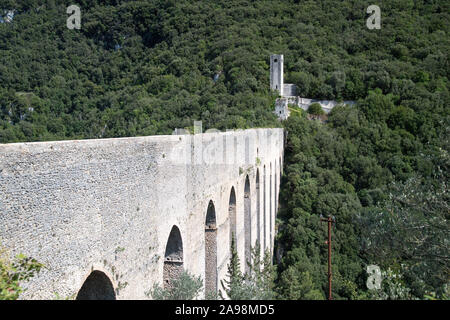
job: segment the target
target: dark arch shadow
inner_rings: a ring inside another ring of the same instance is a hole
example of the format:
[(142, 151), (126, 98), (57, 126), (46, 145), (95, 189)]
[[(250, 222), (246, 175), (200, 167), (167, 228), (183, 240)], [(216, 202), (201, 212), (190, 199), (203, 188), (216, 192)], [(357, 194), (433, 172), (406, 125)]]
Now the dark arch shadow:
[(171, 284), (171, 280), (175, 279), (179, 277), (183, 270), (183, 245), (180, 231), (178, 227), (174, 225), (171, 231), (166, 245), (164, 262), (163, 279), (164, 284), (164, 288), (170, 288)]
[(232, 237), (234, 237), (235, 243), (236, 247), (237, 246), (237, 242), (236, 241), (237, 237), (236, 222), (236, 196), (234, 187), (232, 187), (230, 192), (229, 203), (229, 219), (230, 235), (229, 240), (230, 242), (229, 247), (231, 247), (231, 243)]
[(217, 270), (217, 236), (216, 217), (215, 208), (213, 202), (209, 201), (206, 218), (205, 225), (205, 293), (211, 292), (212, 293), (217, 293), (217, 277), (218, 279)]
[(77, 295), (76, 300), (116, 300), (115, 292), (112, 283), (106, 274), (100, 271), (95, 270), (90, 274), (83, 284)]

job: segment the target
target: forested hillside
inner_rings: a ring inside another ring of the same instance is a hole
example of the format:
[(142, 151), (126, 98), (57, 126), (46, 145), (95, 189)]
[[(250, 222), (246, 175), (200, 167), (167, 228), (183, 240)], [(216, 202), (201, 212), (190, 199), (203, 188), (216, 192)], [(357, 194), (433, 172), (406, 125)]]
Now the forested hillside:
[[(357, 107), (336, 107), (325, 124), (307, 120), (303, 113), (294, 112), (284, 124), (288, 137), (281, 189), (277, 249), (279, 259), (277, 286), (279, 297), (289, 299), (323, 299), (327, 288), (325, 229), (318, 216), (335, 215), (333, 251), (334, 293), (336, 299), (445, 297), (449, 277), (449, 198), (447, 189), (449, 168), (449, 23), (450, 2), (440, 0), (350, 1), (249, 1), (233, 0), (201, 1), (120, 1), (80, 0), (82, 22), (80, 31), (66, 28), (67, 1), (5, 0), (0, 2), (0, 13), (16, 10), (12, 22), (0, 22), (0, 143), (12, 142), (170, 134), (174, 128), (191, 127), (194, 120), (201, 120), (205, 128), (221, 129), (281, 126), (273, 113), (275, 96), (269, 89), (269, 56), (273, 53), (285, 54), (285, 82), (297, 84), (302, 97), (358, 101)], [(386, 273), (382, 291), (368, 291), (366, 267), (369, 263), (377, 265)], [(381, 30), (368, 30), (366, 7), (377, 3), (381, 9)]]
[[(448, 39), (446, 35), (449, 9), (448, 1), (392, 1), (382, 5), (382, 30), (368, 30), (365, 25), (367, 2), (363, 1), (235, 1), (78, 1), (82, 13), (81, 30), (69, 30), (66, 26), (66, 1), (22, 1), (3, 0), (0, 9), (16, 11), (13, 22), (0, 24), (0, 102), (0, 142), (170, 134), (174, 128), (192, 126), (192, 120), (202, 120), (205, 127), (218, 129), (277, 125), (271, 113), (273, 101), (269, 94), (269, 53), (283, 53), (285, 57), (286, 80), (299, 84), (301, 95), (313, 98), (357, 99), (366, 97), (368, 90), (379, 88), (386, 94), (392, 92), (397, 99), (407, 100), (401, 104), (409, 110), (423, 109), (427, 123), (420, 130), (429, 129), (434, 136), (434, 122), (439, 121), (443, 102), (441, 95), (429, 93), (445, 91), (447, 86), (448, 60)], [(220, 73), (217, 83), (212, 79)]]

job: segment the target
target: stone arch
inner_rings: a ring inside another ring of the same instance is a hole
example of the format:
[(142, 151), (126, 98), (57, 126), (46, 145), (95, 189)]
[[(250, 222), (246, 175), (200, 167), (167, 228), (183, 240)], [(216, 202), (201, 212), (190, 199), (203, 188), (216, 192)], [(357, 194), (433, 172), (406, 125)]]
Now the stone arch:
[(183, 246), (181, 234), (179, 229), (175, 224), (172, 228), (167, 242), (165, 251), (163, 277), (164, 288), (169, 288), (171, 285), (171, 280), (176, 279), (182, 273), (183, 269)]
[(251, 237), (252, 239), (251, 230), (251, 199), (250, 184), (249, 177), (247, 174), (244, 189), (244, 233), (245, 261), (244, 260), (245, 265), (245, 269), (247, 272), (249, 267), (247, 262), (251, 262)]
[(257, 242), (261, 247), (261, 219), (260, 200), (260, 182), (259, 169), (257, 169), (256, 176), (256, 208), (257, 228), (257, 235), (256, 233), (257, 238)]
[(209, 200), (206, 217), (205, 226), (205, 293), (211, 292), (216, 294), (217, 290), (217, 236), (216, 217), (215, 208), (213, 202)]
[(231, 247), (231, 243), (232, 237), (234, 237), (236, 246), (237, 246), (237, 241), (236, 243), (237, 238), (237, 234), (236, 215), (236, 195), (234, 187), (232, 187), (230, 192), (229, 203), (229, 215), (230, 239), (229, 237)]
[(107, 275), (103, 272), (97, 270), (93, 270), (87, 278), (83, 284), (76, 297), (76, 300), (116, 300), (116, 297), (113, 285), (111, 281)]

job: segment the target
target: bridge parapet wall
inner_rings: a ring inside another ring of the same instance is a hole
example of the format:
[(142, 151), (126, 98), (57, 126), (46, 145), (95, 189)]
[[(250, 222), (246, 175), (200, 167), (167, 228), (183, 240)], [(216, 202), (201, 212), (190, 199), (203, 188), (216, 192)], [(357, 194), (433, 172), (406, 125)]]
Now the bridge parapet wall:
[[(25, 285), (27, 289), (21, 299), (52, 299), (57, 294), (64, 297), (75, 296), (93, 269), (104, 272), (112, 282), (118, 299), (146, 299), (154, 283), (162, 283), (165, 248), (174, 224), (180, 230), (183, 248), (182, 261), (185, 269), (203, 277), (205, 272), (205, 219), (209, 201), (214, 202), (217, 228), (217, 268), (218, 280), (224, 277), (229, 255), (230, 220), (228, 215), (230, 190), (235, 187), (236, 199), (238, 250), (243, 262), (245, 253), (244, 240), (246, 232), (251, 232), (253, 245), (257, 235), (256, 173), (262, 174), (263, 167), (268, 168), (271, 162), (281, 172), (280, 161), (283, 154), (283, 129), (252, 129), (220, 133), (70, 141), (0, 144), (0, 242), (13, 254), (22, 253), (35, 258), (47, 267)], [(244, 184), (248, 174), (250, 183), (252, 223), (244, 230)], [(269, 210), (271, 194), (260, 195), (261, 202), (266, 197), (267, 215)], [(274, 185), (272, 198), (277, 199), (279, 180), (278, 186)], [(269, 246), (273, 243), (273, 238), (263, 242)], [(260, 203), (260, 216), (262, 214), (264, 203)]]

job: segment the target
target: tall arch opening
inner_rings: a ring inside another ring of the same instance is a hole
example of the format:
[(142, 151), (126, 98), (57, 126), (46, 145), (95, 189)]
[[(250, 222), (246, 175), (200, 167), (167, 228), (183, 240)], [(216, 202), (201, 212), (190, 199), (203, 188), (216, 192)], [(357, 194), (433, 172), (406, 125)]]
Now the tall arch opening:
[(244, 192), (244, 230), (245, 238), (244, 236), (245, 258), (245, 270), (248, 271), (249, 267), (247, 262), (251, 262), (251, 203), (250, 184), (248, 174), (245, 181)]
[(259, 169), (257, 169), (256, 178), (256, 208), (257, 228), (257, 242), (261, 247), (261, 223), (260, 197), (260, 186)]
[(88, 277), (83, 284), (77, 295), (76, 300), (116, 300), (115, 292), (112, 283), (106, 274), (100, 271), (94, 270)]
[(237, 247), (237, 241), (236, 243), (237, 238), (236, 215), (236, 196), (234, 187), (232, 187), (230, 192), (229, 203), (229, 222), (230, 238), (229, 236), (230, 244), (229, 244), (231, 247), (231, 242), (233, 236)]
[(183, 247), (181, 234), (179, 229), (177, 226), (173, 226), (171, 231), (166, 245), (163, 272), (163, 282), (166, 289), (171, 287), (171, 280), (177, 279), (183, 270)]
[(205, 224), (205, 293), (211, 292), (212, 294), (217, 292), (217, 236), (216, 217), (214, 204), (211, 200), (208, 205)]

